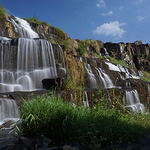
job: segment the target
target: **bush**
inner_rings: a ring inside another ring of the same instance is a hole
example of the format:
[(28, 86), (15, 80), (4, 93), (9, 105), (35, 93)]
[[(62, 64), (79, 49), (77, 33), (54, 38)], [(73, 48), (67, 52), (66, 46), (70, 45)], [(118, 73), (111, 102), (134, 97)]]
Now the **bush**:
[(0, 19), (5, 19), (7, 15), (7, 13), (3, 6), (0, 5)]
[(82, 55), (81, 56), (85, 54), (87, 48), (85, 42), (84, 41), (80, 41), (78, 45), (78, 47), (77, 52), (80, 54), (78, 55)]
[(101, 146), (111, 144), (118, 144), (123, 142), (128, 141), (134, 140), (146, 134), (150, 131), (150, 124), (149, 115), (141, 114), (124, 114), (119, 111), (115, 109), (108, 109), (97, 106), (97, 108), (92, 108), (88, 109), (83, 107), (73, 107), (71, 104), (62, 102), (60, 98), (52, 94), (51, 96), (47, 95), (45, 96), (39, 97), (29, 102), (29, 101), (24, 103), (21, 108), (21, 115), (24, 135), (32, 136), (43, 135), (50, 138), (54, 142), (58, 144), (64, 144), (70, 142), (84, 146), (96, 149), (100, 149)]

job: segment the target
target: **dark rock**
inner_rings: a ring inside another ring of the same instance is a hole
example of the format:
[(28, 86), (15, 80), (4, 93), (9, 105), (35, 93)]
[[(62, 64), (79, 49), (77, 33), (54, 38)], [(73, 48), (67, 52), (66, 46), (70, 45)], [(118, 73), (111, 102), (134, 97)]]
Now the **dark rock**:
[(38, 138), (37, 139), (37, 143), (35, 147), (37, 148), (35, 149), (43, 149), (44, 147), (44, 149), (48, 147), (51, 142), (51, 140), (43, 136)]
[(61, 78), (54, 78), (52, 79), (44, 79), (42, 80), (43, 88), (47, 90), (53, 89), (57, 89), (60, 88), (62, 83), (61, 82)]

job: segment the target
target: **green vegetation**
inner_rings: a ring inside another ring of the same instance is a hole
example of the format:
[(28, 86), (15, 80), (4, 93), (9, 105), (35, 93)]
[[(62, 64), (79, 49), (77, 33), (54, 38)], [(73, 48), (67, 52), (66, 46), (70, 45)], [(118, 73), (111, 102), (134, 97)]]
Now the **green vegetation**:
[(60, 41), (58, 44), (67, 48), (73, 49), (73, 45), (71, 40), (72, 39), (68, 38), (67, 39)]
[(78, 48), (76, 49), (80, 56), (81, 54), (81, 56), (84, 55), (87, 50), (87, 47), (85, 41), (80, 40), (78, 46)]
[(141, 79), (147, 82), (150, 82), (150, 73), (145, 71), (141, 71), (143, 72), (143, 76), (140, 76)]
[(63, 102), (60, 98), (52, 94), (53, 95), (48, 95), (40, 97), (37, 97), (31, 101), (25, 101), (21, 108), (21, 115), (23, 131), (24, 135), (31, 137), (32, 136), (36, 136), (43, 135), (49, 138), (54, 142), (60, 145), (62, 144), (71, 143), (75, 145), (88, 147), (92, 149), (100, 149), (103, 145), (119, 144), (123, 142), (130, 141), (134, 140), (141, 137), (150, 132), (150, 124), (149, 115), (143, 114), (125, 114), (113, 108), (108, 109), (99, 105), (95, 108), (88, 109), (83, 107), (73, 107), (71, 104)]
[[(68, 70), (67, 69), (68, 74), (67, 77), (64, 81), (64, 86), (63, 84), (64, 89), (69, 90), (77, 90), (79, 86), (80, 88), (81, 86), (84, 87), (86, 80), (86, 72), (84, 66), (84, 64), (78, 59), (74, 57), (70, 54), (67, 54), (66, 52), (65, 56), (66, 60), (66, 67)], [(81, 71), (78, 71), (79, 70)]]
[(39, 20), (35, 17), (31, 17), (33, 18), (22, 18), (31, 23), (39, 24), (42, 24), (42, 21)]
[(0, 5), (0, 19), (5, 19), (7, 15), (7, 13), (4, 7)]
[(57, 36), (62, 39), (65, 39), (66, 38), (66, 34), (65, 33), (62, 29), (55, 27), (52, 26), (52, 28)]
[(130, 68), (130, 66), (126, 64), (126, 62), (122, 60), (118, 60), (112, 57), (108, 56), (107, 58), (113, 63), (122, 65), (123, 66), (127, 68)]

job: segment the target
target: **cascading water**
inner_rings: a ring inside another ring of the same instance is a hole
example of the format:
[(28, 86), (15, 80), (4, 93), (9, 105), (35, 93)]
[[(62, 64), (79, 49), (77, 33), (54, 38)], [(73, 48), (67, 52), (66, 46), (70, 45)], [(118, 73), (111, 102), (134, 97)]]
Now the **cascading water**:
[(70, 102), (75, 108), (76, 105), (74, 101), (73, 94), (71, 92), (70, 97)]
[(109, 68), (109, 70), (112, 70), (117, 72), (121, 72), (125, 73), (125, 78), (128, 79), (129, 78), (140, 79), (140, 78), (136, 73), (136, 72), (132, 70), (132, 73), (130, 73), (128, 69), (118, 64), (115, 65), (109, 62), (105, 62), (105, 64), (107, 64)]
[(0, 98), (0, 125), (1, 125), (5, 122), (10, 121), (8, 120), (17, 121), (19, 120), (19, 112), (16, 102), (12, 99), (4, 98)]
[(133, 112), (143, 112), (141, 113), (145, 112), (145, 108), (143, 104), (141, 103), (140, 102), (139, 96), (137, 90), (133, 90), (129, 91), (126, 91), (125, 94), (125, 98), (124, 103), (125, 107), (130, 108), (131, 108)]
[(90, 64), (86, 63), (84, 63), (85, 68), (87, 72), (90, 83), (90, 88), (94, 88), (92, 89), (97, 88), (97, 83), (94, 73), (92, 71)]
[(38, 34), (34, 31), (32, 29), (30, 25), (26, 20), (16, 17), (14, 17), (14, 20), (11, 16), (9, 21), (12, 23), (13, 27), (14, 25), (15, 31), (21, 36), (19, 37), (32, 38), (39, 38)]
[[(57, 77), (57, 74), (53, 50), (51, 43), (45, 40), (40, 39), (38, 40), (23, 38), (19, 38), (18, 41), (18, 50), (14, 51), (10, 48), (4, 50), (2, 47), (0, 55), (1, 60), (0, 69), (0, 88), (1, 92), (25, 91), (30, 91), (40, 89), (42, 89), (42, 82), (41, 84), (42, 79), (47, 78), (52, 78)], [(16, 61), (11, 62), (10, 60), (14, 59), (16, 57)]]
[(96, 68), (98, 67), (94, 68), (97, 70), (98, 74), (99, 80), (103, 82), (104, 88), (113, 88), (114, 86), (113, 82), (112, 81), (108, 75), (104, 72), (105, 71), (100, 68)]
[(63, 55), (63, 51), (60, 45), (57, 45), (57, 49), (56, 49), (55, 53), (58, 53), (55, 55), (55, 59), (57, 63), (57, 67), (59, 75), (60, 76), (65, 76), (66, 75), (66, 71), (65, 62)]
[(87, 92), (85, 90), (83, 93), (83, 103), (84, 107), (85, 107), (89, 108), (89, 104)]

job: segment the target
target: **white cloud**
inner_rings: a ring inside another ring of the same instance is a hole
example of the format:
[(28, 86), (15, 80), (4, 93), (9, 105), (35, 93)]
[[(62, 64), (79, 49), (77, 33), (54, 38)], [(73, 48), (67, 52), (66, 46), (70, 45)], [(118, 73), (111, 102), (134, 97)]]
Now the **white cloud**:
[(140, 21), (144, 20), (146, 17), (147, 16), (137, 16), (137, 20)]
[(107, 36), (122, 37), (122, 36), (125, 32), (125, 30), (124, 30), (120, 27), (126, 24), (124, 23), (120, 23), (117, 21), (111, 21), (113, 22), (105, 23), (97, 27), (94, 31), (95, 34), (102, 34)]
[(113, 11), (110, 10), (110, 11), (106, 13), (102, 13), (102, 16), (109, 16), (113, 15)]
[(97, 2), (96, 7), (102, 8), (106, 7), (106, 4), (104, 0), (98, 0), (98, 4)]
[(146, 0), (136, 0), (135, 4), (138, 5), (144, 2)]

